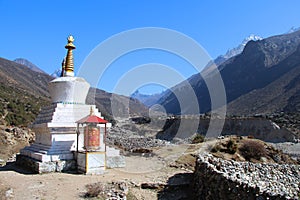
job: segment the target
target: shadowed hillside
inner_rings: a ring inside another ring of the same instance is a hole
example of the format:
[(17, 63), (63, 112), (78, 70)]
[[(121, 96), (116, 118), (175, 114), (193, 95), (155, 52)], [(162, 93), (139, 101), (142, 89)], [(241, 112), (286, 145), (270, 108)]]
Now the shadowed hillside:
[[(1, 58), (0, 59), (0, 114), (2, 124), (23, 126), (27, 126), (29, 123), (33, 122), (40, 110), (41, 106), (50, 103), (50, 96), (48, 90), (48, 82), (54, 78), (44, 73), (35, 72), (23, 65)], [(96, 88), (96, 94), (90, 91), (95, 91), (95, 89), (90, 89), (89, 102), (91, 103), (95, 103), (102, 113), (107, 119), (112, 120), (111, 99), (112, 94)], [(147, 108), (137, 100), (127, 97), (119, 95), (115, 95), (119, 104), (121, 109), (125, 110), (127, 105), (124, 103), (129, 101), (130, 113), (133, 115), (147, 115)]]
[(21, 125), (25, 126), (34, 120), (36, 116), (39, 112), (41, 106), (50, 103), (50, 98), (47, 89), (48, 82), (53, 78), (45, 74), (37, 72), (31, 70), (27, 67), (5, 59), (0, 58), (0, 108), (1, 120), (2, 124), (15, 125)]
[[(300, 31), (289, 34), (275, 36), (259, 41), (252, 41), (248, 42), (243, 52), (236, 56), (231, 58), (219, 66), (218, 69), (222, 77), (224, 84), (228, 103), (231, 103), (228, 110), (233, 114), (247, 114), (252, 115), (258, 112), (263, 113), (270, 113), (275, 111), (279, 111), (287, 109), (290, 111), (299, 107), (299, 82), (299, 73), (300, 58), (299, 60)], [(204, 79), (214, 79), (216, 70), (204, 75), (203, 73), (194, 75), (187, 80), (194, 90), (200, 105), (200, 110), (202, 113), (209, 112), (211, 108), (210, 96), (206, 85)], [(188, 111), (185, 113), (193, 113), (194, 111), (188, 108), (180, 108), (175, 95), (169, 91), (159, 101), (169, 113), (180, 114), (181, 110)], [(186, 82), (182, 82), (171, 89), (178, 92), (182, 91), (186, 92), (188, 88)], [(242, 95), (249, 95), (244, 97)]]

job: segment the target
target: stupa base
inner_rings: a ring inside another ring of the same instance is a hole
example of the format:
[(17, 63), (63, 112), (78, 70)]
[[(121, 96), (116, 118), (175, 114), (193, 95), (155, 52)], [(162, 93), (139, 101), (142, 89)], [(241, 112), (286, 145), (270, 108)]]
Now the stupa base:
[(78, 171), (85, 174), (103, 174), (106, 168), (106, 153), (104, 152), (99, 152), (95, 151), (97, 152), (78, 152), (77, 155), (77, 163)]
[(29, 170), (34, 173), (40, 174), (44, 173), (59, 172), (73, 171), (76, 170), (76, 161), (74, 160), (62, 160), (54, 161), (42, 162), (27, 156), (19, 154), (18, 156), (17, 154), (16, 163), (17, 165)]

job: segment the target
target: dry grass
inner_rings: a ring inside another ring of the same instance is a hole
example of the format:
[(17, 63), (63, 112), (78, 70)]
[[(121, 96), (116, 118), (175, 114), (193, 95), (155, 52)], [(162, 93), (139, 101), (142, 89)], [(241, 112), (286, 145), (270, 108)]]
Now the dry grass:
[(192, 144), (195, 144), (204, 142), (205, 136), (203, 135), (197, 134), (192, 140)]
[(212, 149), (211, 151), (214, 153), (219, 152), (221, 152), (231, 154), (235, 154), (238, 148), (238, 143), (237, 145), (238, 140), (230, 138), (229, 140), (225, 140), (216, 144)]
[(259, 160), (262, 158), (260, 157), (265, 157), (267, 156), (267, 152), (265, 147), (264, 144), (259, 141), (255, 140), (247, 140), (243, 141), (241, 146), (239, 149), (240, 153), (247, 161), (251, 161), (252, 159)]
[(269, 163), (288, 164), (297, 164), (297, 162), (281, 151), (276, 149), (270, 145), (260, 140), (247, 137), (230, 136), (230, 138), (226, 138), (221, 140), (213, 147), (211, 151), (214, 156), (224, 159), (228, 160), (243, 161), (248, 161), (256, 163), (260, 163), (265, 162)]
[(185, 154), (181, 156), (176, 160), (176, 166), (179, 168), (185, 168), (190, 170), (194, 170), (196, 162), (196, 156), (192, 154)]
[(86, 185), (86, 189), (87, 191), (84, 196), (86, 198), (91, 198), (96, 197), (100, 199), (105, 199), (105, 195), (104, 193), (106, 188), (105, 187), (102, 183), (92, 183), (94, 184), (90, 184)]

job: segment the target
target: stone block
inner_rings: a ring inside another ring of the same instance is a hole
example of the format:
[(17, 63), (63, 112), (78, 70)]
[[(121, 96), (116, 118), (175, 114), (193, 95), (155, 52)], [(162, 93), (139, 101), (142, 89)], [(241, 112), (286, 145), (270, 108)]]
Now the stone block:
[(22, 167), (26, 169), (28, 169), (34, 173), (40, 173), (38, 174), (45, 173), (58, 172), (71, 171), (76, 169), (76, 164), (75, 160), (63, 160), (51, 162), (52, 161), (46, 162), (41, 162), (39, 161), (23, 155), (17, 155), (16, 162), (17, 165)]
[(83, 173), (88, 174), (103, 174), (106, 167), (105, 158), (105, 152), (78, 152), (77, 157), (77, 162), (78, 170)]
[(109, 168), (122, 168), (126, 166), (125, 157), (120, 155), (118, 156), (107, 156), (106, 161), (106, 167)]

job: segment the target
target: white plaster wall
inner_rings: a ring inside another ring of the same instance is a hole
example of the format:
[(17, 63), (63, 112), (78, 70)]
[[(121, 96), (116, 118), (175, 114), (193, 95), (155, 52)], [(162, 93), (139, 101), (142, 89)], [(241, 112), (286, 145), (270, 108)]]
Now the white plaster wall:
[(83, 78), (77, 77), (60, 77), (55, 79), (49, 83), (49, 90), (52, 100), (52, 102), (65, 102), (80, 103), (84, 104), (86, 99), (87, 94), (90, 86), (88, 82), (86, 82)]
[(48, 128), (36, 128), (38, 129), (33, 129), (33, 130), (35, 133), (35, 143), (47, 145), (51, 145), (52, 143), (51, 133), (50, 132)]
[(52, 148), (55, 149), (61, 150), (76, 151), (76, 147), (77, 135), (76, 133), (72, 134), (52, 134)]
[(103, 153), (87, 153), (88, 165), (88, 170), (95, 168), (97, 168), (104, 167), (105, 165), (105, 154)]

